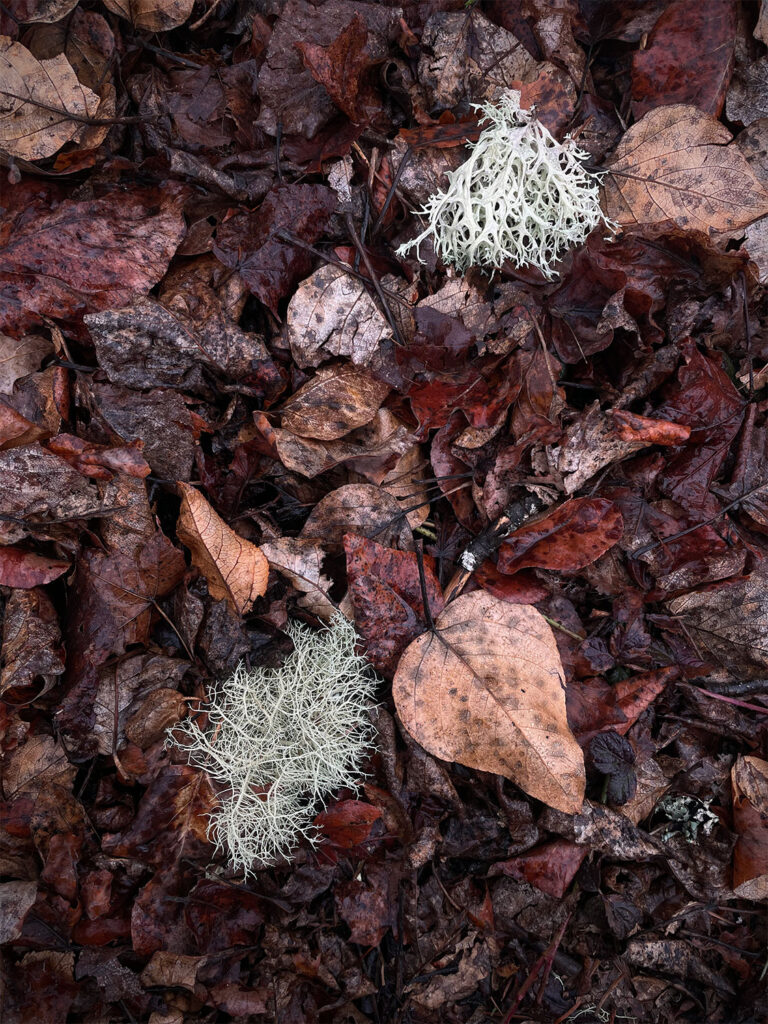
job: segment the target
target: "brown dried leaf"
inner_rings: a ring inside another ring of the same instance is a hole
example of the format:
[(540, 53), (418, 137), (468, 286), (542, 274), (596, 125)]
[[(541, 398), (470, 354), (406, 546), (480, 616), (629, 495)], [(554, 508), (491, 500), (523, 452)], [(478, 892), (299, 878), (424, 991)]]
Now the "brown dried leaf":
[(2, 638), (2, 670), (0, 674), (0, 698), (14, 704), (40, 697), (55, 685), (57, 678), (65, 669), (64, 654), (56, 611), (44, 591), (36, 588), (29, 590), (13, 590), (5, 607)]
[(328, 620), (335, 612), (335, 604), (327, 597), (332, 581), (322, 573), (322, 566), (327, 553), (318, 541), (308, 539), (284, 537), (261, 544), (261, 550), (269, 562), (270, 566), (290, 581), (303, 596), (299, 600), (299, 605), (324, 620)]
[(348, 365), (319, 368), (314, 378), (302, 386), (284, 405), (282, 415), (283, 427), (300, 436), (326, 441), (335, 440), (364, 425), (373, 418), (390, 389), (388, 385), (375, 379), (367, 373)]
[(318, 538), (330, 548), (341, 549), (344, 533), (355, 533), (389, 547), (398, 547), (402, 550), (413, 550), (413, 541), (409, 525), (395, 498), (381, 487), (365, 484), (350, 484), (339, 488), (327, 495), (316, 505), (302, 529), (302, 537)]
[(644, 227), (672, 222), (681, 228), (713, 234), (742, 228), (768, 212), (768, 193), (737, 147), (728, 145), (732, 135), (716, 119), (692, 106), (677, 104), (654, 109), (628, 130), (617, 147), (604, 179), (607, 215), (624, 227)]
[(768, 761), (752, 756), (739, 756), (732, 769), (731, 776), (733, 791), (734, 819), (734, 829), (739, 836), (733, 853), (733, 883), (735, 895), (750, 900), (764, 901), (768, 896)]
[(269, 567), (267, 559), (257, 546), (239, 536), (225, 524), (201, 494), (189, 484), (179, 482), (178, 486), (182, 495), (182, 502), (177, 528), (178, 537), (191, 549), (193, 562), (207, 579), (210, 595), (217, 600), (226, 599), (234, 610), (242, 616), (256, 599), (265, 593), (268, 581)]
[[(27, 160), (40, 160), (51, 156), (67, 143), (80, 141), (89, 127), (82, 119), (97, 116), (100, 102), (99, 96), (79, 81), (66, 56), (60, 54), (51, 59), (38, 61), (26, 47), (5, 36), (0, 36), (0, 145), (13, 156)], [(102, 140), (108, 129), (104, 126)]]
[(322, 267), (300, 284), (289, 304), (286, 318), (287, 336), (295, 362), (301, 367), (315, 366), (334, 356), (349, 357), (356, 366), (367, 366), (377, 351), (382, 340), (391, 337), (391, 329), (363, 283), (337, 267), (329, 265)]
[(10, 395), (16, 380), (39, 369), (43, 359), (54, 352), (54, 348), (50, 341), (42, 336), (31, 334), (17, 340), (0, 333), (0, 393)]
[(110, 11), (127, 20), (137, 29), (149, 32), (164, 32), (184, 24), (191, 14), (195, 0), (104, 0), (105, 5)]
[(37, 881), (8, 881), (0, 884), (0, 944), (11, 944), (21, 935), (26, 914), (35, 902), (37, 895)]
[(432, 755), (509, 778), (532, 796), (563, 812), (574, 813), (581, 808), (585, 787), (583, 755), (567, 725), (563, 671), (554, 636), (540, 613), (530, 606), (509, 604), (479, 590), (454, 600), (435, 621), (436, 631), (423, 634), (410, 645), (401, 659), (393, 684), (393, 695), (399, 715), (411, 735)]
[(764, 571), (757, 570), (747, 577), (736, 577), (725, 582), (685, 594), (670, 601), (668, 606), (673, 615), (680, 616), (686, 631), (706, 657), (708, 655), (714, 664), (721, 665), (738, 676), (752, 678), (765, 675), (768, 668), (768, 582)]

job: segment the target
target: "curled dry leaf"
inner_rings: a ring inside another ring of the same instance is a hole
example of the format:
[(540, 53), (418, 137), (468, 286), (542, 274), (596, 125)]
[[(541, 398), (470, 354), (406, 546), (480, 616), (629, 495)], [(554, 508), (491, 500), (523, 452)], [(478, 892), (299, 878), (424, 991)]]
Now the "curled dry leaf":
[(607, 215), (624, 227), (646, 227), (671, 222), (681, 228), (712, 234), (740, 229), (768, 213), (768, 193), (738, 148), (732, 145), (730, 132), (714, 118), (692, 106), (677, 104), (654, 109), (628, 130), (615, 150), (613, 162), (607, 167), (604, 182)]
[(369, 422), (375, 415), (389, 391), (389, 386), (375, 379), (369, 374), (350, 365), (342, 365), (322, 368), (285, 403), (282, 415), (284, 427), (299, 436), (328, 441), (337, 439)]
[(738, 835), (733, 857), (733, 883), (735, 894), (741, 898), (763, 901), (768, 897), (768, 761), (752, 756), (738, 756), (731, 773), (733, 793), (733, 813), (734, 829)]
[(137, 29), (149, 32), (164, 32), (184, 24), (191, 14), (195, 0), (104, 0), (104, 4), (110, 11), (127, 20)]
[(193, 562), (206, 578), (211, 596), (217, 600), (225, 599), (238, 614), (243, 615), (256, 599), (265, 593), (268, 581), (269, 565), (266, 557), (257, 546), (237, 535), (218, 515), (202, 495), (191, 485), (179, 481), (178, 486), (182, 496), (182, 502), (177, 528), (178, 537), (191, 549)]
[(509, 604), (479, 590), (453, 601), (435, 621), (436, 629), (417, 638), (402, 655), (393, 683), (393, 696), (400, 717), (409, 733), (432, 755), (509, 778), (528, 794), (561, 811), (574, 814), (581, 809), (585, 788), (584, 757), (567, 724), (563, 670), (554, 636), (542, 615), (532, 606)]
[(315, 366), (334, 356), (349, 357), (356, 366), (367, 366), (376, 352), (381, 341), (391, 336), (391, 329), (363, 283), (341, 269), (328, 264), (322, 267), (301, 283), (289, 304), (286, 318), (287, 336), (295, 363), (301, 367)]
[[(39, 62), (25, 46), (2, 35), (0, 39), (0, 144), (10, 155), (27, 160), (40, 160), (52, 156), (67, 142), (80, 142), (89, 127), (85, 120), (96, 117), (100, 102), (99, 96), (80, 82), (64, 54)], [(108, 128), (103, 126), (102, 139)]]
[(16, 380), (39, 369), (43, 359), (53, 354), (53, 346), (49, 340), (39, 335), (29, 334), (17, 340), (0, 333), (0, 393), (10, 395)]

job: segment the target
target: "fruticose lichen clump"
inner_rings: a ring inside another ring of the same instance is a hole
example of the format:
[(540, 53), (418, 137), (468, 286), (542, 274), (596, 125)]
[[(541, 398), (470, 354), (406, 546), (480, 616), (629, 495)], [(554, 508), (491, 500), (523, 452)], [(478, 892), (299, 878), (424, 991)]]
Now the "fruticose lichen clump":
[(208, 728), (204, 731), (190, 718), (175, 727), (169, 742), (185, 750), (189, 763), (205, 771), (219, 787), (219, 806), (210, 819), (209, 835), (237, 870), (250, 874), (255, 868), (290, 854), (303, 837), (313, 844), (319, 840), (313, 820), (318, 808), (332, 792), (342, 787), (356, 789), (361, 779), (361, 766), (370, 752), (374, 733), (369, 713), (377, 680), (365, 657), (356, 653), (357, 634), (351, 622), (338, 613), (327, 627), (317, 632), (298, 622), (289, 623), (285, 630), (295, 647), (279, 669), (239, 667), (213, 694), (208, 711)]
[(566, 250), (582, 244), (592, 230), (602, 222), (614, 228), (603, 216), (599, 196), (599, 178), (584, 167), (588, 154), (577, 147), (569, 138), (561, 145), (536, 118), (534, 111), (520, 109), (520, 92), (508, 90), (497, 103), (474, 105), (490, 124), (471, 147), (471, 157), (455, 171), (447, 173), (449, 187), (432, 195), (419, 213), (429, 219), (428, 227), (415, 239), (401, 246), (396, 253), (403, 255), (432, 235), (437, 256), (463, 273), (470, 267), (499, 268), (508, 259), (518, 267), (536, 266), (548, 280), (556, 276), (555, 266)]

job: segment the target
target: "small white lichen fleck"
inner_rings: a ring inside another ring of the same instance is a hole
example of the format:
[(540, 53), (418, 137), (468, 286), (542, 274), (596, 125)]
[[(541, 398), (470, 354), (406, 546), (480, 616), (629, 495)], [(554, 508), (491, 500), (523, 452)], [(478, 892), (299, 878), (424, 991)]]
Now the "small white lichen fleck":
[(285, 628), (295, 647), (279, 669), (248, 669), (242, 663), (211, 697), (206, 732), (191, 718), (175, 727), (168, 741), (184, 750), (190, 763), (206, 772), (219, 785), (219, 806), (210, 819), (209, 836), (224, 851), (233, 867), (248, 874), (259, 866), (291, 853), (303, 837), (313, 844), (319, 838), (312, 822), (318, 808), (335, 789), (359, 787), (361, 766), (370, 752), (374, 731), (369, 714), (377, 680), (366, 659), (355, 651), (357, 635), (352, 624), (342, 614), (335, 615), (328, 627), (316, 632), (296, 621)]
[(404, 255), (431, 235), (439, 258), (463, 272), (472, 266), (497, 269), (508, 259), (519, 267), (536, 266), (548, 280), (556, 276), (555, 266), (566, 250), (583, 243), (591, 231), (601, 223), (613, 229), (600, 208), (599, 178), (583, 167), (588, 155), (567, 138), (565, 144), (559, 143), (531, 111), (520, 109), (520, 92), (509, 91), (495, 104), (474, 105), (490, 124), (471, 147), (471, 157), (455, 171), (447, 173), (450, 187), (433, 195), (419, 213), (429, 219), (428, 227), (415, 239), (399, 247), (397, 255)]

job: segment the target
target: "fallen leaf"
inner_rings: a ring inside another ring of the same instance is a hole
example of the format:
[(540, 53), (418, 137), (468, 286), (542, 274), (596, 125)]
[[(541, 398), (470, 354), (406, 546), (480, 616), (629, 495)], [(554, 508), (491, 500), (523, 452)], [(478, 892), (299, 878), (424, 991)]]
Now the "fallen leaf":
[(379, 409), (369, 423), (337, 440), (331, 441), (320, 441), (305, 437), (300, 437), (288, 430), (270, 428), (270, 436), (274, 441), (277, 456), (286, 468), (311, 479), (336, 467), (345, 464), (375, 484), (382, 484), (393, 462), (413, 445), (413, 434), (386, 409)]
[(46, 557), (27, 550), (11, 546), (0, 547), (0, 585), (18, 588), (34, 588), (51, 582), (59, 577), (70, 567), (70, 563), (64, 560)]
[(390, 389), (388, 385), (377, 380), (367, 373), (348, 364), (320, 368), (313, 378), (296, 391), (283, 406), (282, 413), (283, 427), (300, 436), (328, 441), (338, 439), (369, 422), (373, 418)]
[(712, 234), (738, 230), (768, 213), (768, 193), (737, 147), (728, 145), (732, 136), (720, 122), (693, 106), (676, 104), (654, 108), (626, 132), (616, 149), (603, 181), (607, 215), (624, 227), (650, 227), (673, 223), (680, 228)]
[(327, 554), (319, 540), (284, 537), (262, 543), (260, 548), (272, 568), (288, 579), (303, 596), (299, 600), (299, 605), (320, 618), (327, 621), (336, 611), (336, 604), (327, 596), (332, 584), (330, 579), (323, 574), (322, 567)]
[(325, 186), (304, 184), (280, 184), (271, 189), (256, 213), (239, 213), (219, 226), (213, 252), (225, 266), (237, 271), (252, 293), (278, 317), (278, 302), (288, 294), (299, 280), (307, 276), (313, 265), (312, 257), (304, 249), (277, 236), (279, 232), (288, 232), (304, 243), (314, 243), (327, 228), (338, 203), (335, 193)]
[(685, 594), (670, 601), (668, 606), (673, 615), (680, 617), (688, 633), (714, 664), (722, 665), (738, 676), (753, 678), (765, 675), (768, 668), (768, 582), (765, 572), (758, 569), (749, 576), (736, 578)]
[[(65, 56), (61, 54), (49, 60), (38, 61), (26, 47), (4, 36), (0, 36), (0, 144), (10, 155), (30, 161), (41, 160), (52, 155), (68, 142), (80, 142), (88, 127), (83, 118), (95, 118), (99, 110), (100, 98), (90, 89), (79, 82), (74, 70)], [(104, 126), (102, 139), (108, 129)]]
[(207, 864), (212, 848), (208, 839), (209, 817), (217, 803), (207, 775), (184, 765), (168, 765), (141, 796), (137, 813), (129, 828), (121, 834), (105, 836), (103, 843), (105, 852), (114, 857), (130, 857), (160, 867), (176, 864), (183, 858), (204, 858)]
[(527, 882), (553, 898), (562, 899), (587, 854), (588, 850), (564, 839), (557, 839), (541, 845), (512, 859), (496, 863), (491, 870), (491, 875), (502, 874)]
[(186, 230), (181, 208), (186, 193), (183, 187), (167, 182), (159, 188), (132, 186), (114, 189), (99, 198), (58, 200), (47, 191), (37, 217), (29, 219), (25, 192), (14, 193), (23, 186), (6, 189), (4, 196), (5, 215), (0, 222), (0, 266), (0, 329), (16, 337), (48, 316), (67, 322), (77, 321), (84, 313), (129, 303), (135, 296), (147, 293), (162, 277)]
[(316, 538), (329, 547), (341, 548), (345, 533), (355, 533), (387, 546), (398, 545), (401, 550), (413, 550), (413, 541), (409, 524), (395, 498), (381, 487), (365, 484), (349, 484), (336, 489), (320, 500), (311, 513), (302, 530), (301, 537)]
[(532, 606), (508, 604), (479, 590), (454, 600), (435, 621), (436, 631), (423, 634), (410, 645), (401, 658), (393, 683), (393, 695), (399, 715), (409, 733), (432, 755), (509, 778), (534, 798), (571, 814), (580, 810), (586, 785), (582, 753), (567, 725), (563, 671), (553, 633), (541, 615)]
[(179, 481), (178, 486), (183, 498), (177, 526), (178, 537), (191, 549), (193, 562), (206, 578), (211, 596), (216, 600), (226, 599), (238, 614), (243, 615), (258, 597), (265, 593), (268, 581), (269, 567), (267, 559), (257, 546), (239, 536), (227, 526), (197, 489), (186, 483)]
[(370, 863), (364, 868), (365, 879), (360, 872), (357, 878), (341, 883), (334, 887), (334, 899), (337, 912), (351, 929), (350, 940), (365, 947), (377, 947), (390, 927), (397, 933), (398, 922), (397, 907), (397, 880), (392, 877), (391, 866), (386, 863)]
[(391, 328), (363, 283), (338, 267), (327, 265), (321, 267), (300, 284), (289, 303), (286, 318), (287, 337), (294, 360), (299, 367), (315, 366), (334, 356), (349, 357), (354, 365), (364, 367), (370, 364), (382, 341), (391, 337)]
[(636, 120), (661, 105), (690, 104), (709, 114), (719, 117), (733, 67), (734, 45), (737, 33), (737, 4), (731, 0), (702, 0), (693, 6), (686, 0), (677, 0), (668, 6), (656, 22), (644, 47), (635, 51), (632, 56), (632, 110)]
[(53, 346), (49, 340), (39, 335), (30, 334), (16, 340), (6, 335), (0, 335), (0, 393), (10, 395), (15, 381), (39, 369), (43, 360), (54, 352)]
[(349, 849), (360, 845), (367, 840), (375, 822), (382, 818), (381, 810), (368, 803), (351, 799), (339, 801), (316, 816), (314, 823), (322, 832), (328, 842), (341, 849)]
[(0, 884), (0, 943), (10, 945), (21, 935), (26, 915), (36, 901), (38, 884), (34, 881), (7, 881)]
[[(472, 96), (475, 102), (491, 98), (492, 92), (504, 87), (509, 88), (517, 80), (528, 82), (537, 76), (539, 64), (515, 35), (493, 22), (476, 7), (469, 10), (438, 10), (428, 18), (422, 33), (418, 77), (421, 88), (425, 90), (427, 109), (449, 110), (459, 104), (463, 97)], [(468, 35), (473, 40), (470, 47), (467, 42)]]
[(141, 297), (130, 306), (89, 314), (84, 318), (94, 343), (99, 362), (111, 382), (133, 388), (170, 387), (210, 396), (214, 393), (205, 370), (253, 388), (262, 396), (275, 394), (282, 389), (282, 378), (259, 335), (244, 332), (218, 308), (205, 317), (188, 315), (180, 310), (167, 308), (155, 299)]
[[(426, 627), (425, 615), (416, 556), (413, 552), (398, 551), (351, 533), (344, 536), (348, 583), (356, 627), (366, 645), (367, 656), (376, 669), (389, 677), (393, 674), (403, 651)], [(444, 603), (442, 591), (431, 558), (425, 556), (423, 565), (431, 614), (435, 617), (443, 610)]]
[(67, 16), (76, 4), (78, 0), (18, 0), (14, 5), (14, 15), (19, 22), (24, 24), (40, 22), (57, 22)]
[(0, 494), (0, 511), (5, 521), (0, 520), (0, 540), (5, 544), (11, 544), (31, 533), (38, 535), (52, 529), (55, 522), (68, 522), (100, 515), (111, 506), (114, 495), (105, 489), (99, 489), (64, 461), (35, 443), (0, 452), (0, 478), (4, 482)]
[(334, 41), (328, 47), (308, 42), (300, 42), (296, 44), (301, 53), (305, 66), (309, 69), (316, 81), (323, 86), (336, 106), (354, 123), (367, 122), (375, 113), (377, 98), (375, 91), (370, 87), (365, 89), (363, 77), (373, 60), (367, 48), (368, 31), (361, 15), (357, 11), (353, 18)]
[(731, 770), (731, 777), (733, 793), (733, 826), (738, 836), (733, 855), (733, 880), (734, 894), (740, 898), (761, 901), (768, 899), (768, 762), (758, 757), (739, 755)]
[(41, 697), (53, 687), (65, 668), (64, 654), (57, 614), (50, 600), (42, 589), (33, 588), (29, 590), (12, 590), (5, 607), (2, 636), (2, 669), (0, 673), (0, 698), (12, 704), (22, 704)]
[(562, 571), (576, 571), (594, 562), (622, 538), (623, 530), (623, 518), (616, 504), (601, 498), (578, 498), (569, 500), (541, 519), (523, 525), (500, 547), (497, 566), (500, 572), (510, 574), (527, 567), (544, 568)]
[(112, 12), (128, 21), (137, 29), (150, 33), (165, 32), (184, 24), (191, 14), (195, 0), (104, 0), (105, 6)]
[(258, 123), (269, 135), (276, 136), (278, 131), (311, 139), (337, 113), (334, 103), (326, 90), (305, 66), (297, 44), (310, 41), (313, 46), (330, 47), (357, 16), (367, 29), (367, 46), (370, 62), (382, 60), (388, 55), (388, 40), (396, 35), (398, 27), (398, 11), (371, 3), (357, 3), (350, 0), (330, 0), (320, 9), (305, 0), (288, 0), (282, 6), (270, 38), (258, 83), (261, 106)]

